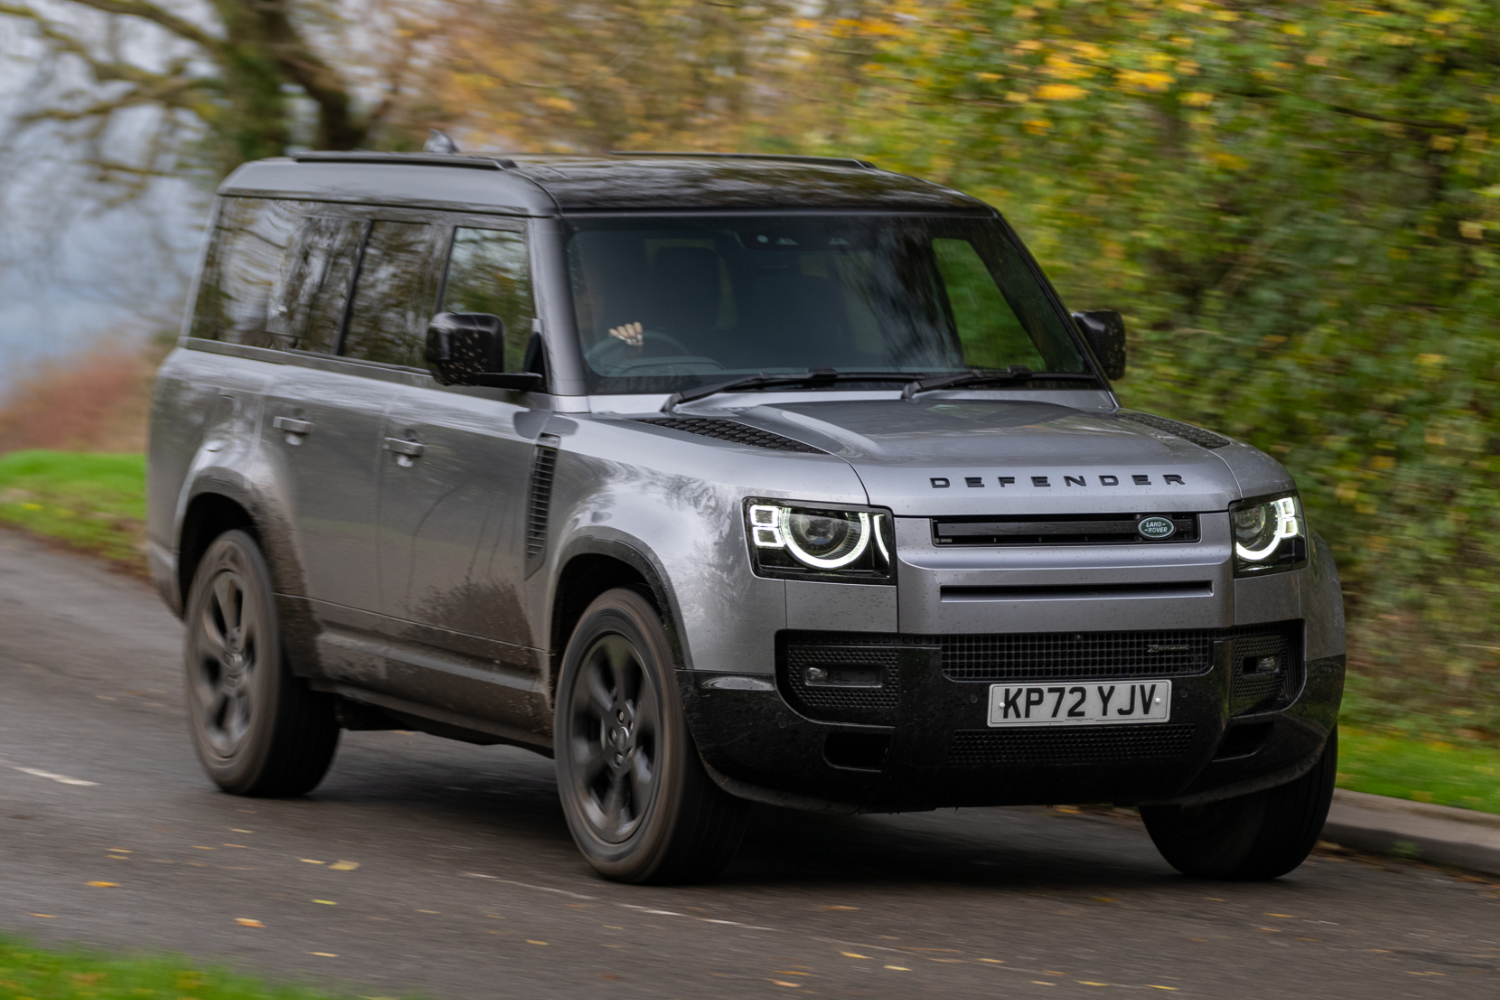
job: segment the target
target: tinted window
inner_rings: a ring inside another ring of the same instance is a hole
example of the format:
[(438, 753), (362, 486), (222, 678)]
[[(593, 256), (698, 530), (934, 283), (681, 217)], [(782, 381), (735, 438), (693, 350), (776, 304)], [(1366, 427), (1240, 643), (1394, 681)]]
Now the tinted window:
[(229, 198), (222, 201), (201, 278), (190, 332), (190, 336), (260, 347), (278, 346), (266, 329), (272, 297), (298, 222), (296, 204), (263, 199)]
[(273, 297), (267, 325), (276, 347), (331, 353), (336, 347), (354, 264), (366, 224), (361, 221), (321, 216), (303, 219), (284, 261)]
[(1086, 365), (1073, 334), (1024, 256), (998, 221), (990, 219), (861, 215), (836, 216), (604, 218), (572, 221), (567, 256), (575, 315), (594, 392), (667, 392), (756, 372), (801, 372), (813, 368), (927, 374), (1024, 365), (1034, 371), (1083, 372)]
[(430, 225), (376, 220), (372, 225), (359, 269), (350, 318), (342, 353), (350, 357), (399, 365), (423, 366), (426, 328), (435, 310), (438, 229)]
[(521, 371), (531, 333), (534, 311), (526, 243), (522, 234), (506, 231), (459, 228), (456, 232), (449, 264), (442, 308), (445, 312), (491, 314), (503, 319), (506, 335), (505, 363), (507, 371)]

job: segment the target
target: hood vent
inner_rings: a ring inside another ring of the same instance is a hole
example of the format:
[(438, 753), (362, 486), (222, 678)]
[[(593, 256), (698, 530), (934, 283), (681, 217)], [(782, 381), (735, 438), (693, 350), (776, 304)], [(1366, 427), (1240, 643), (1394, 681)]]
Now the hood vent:
[(780, 435), (728, 419), (700, 417), (665, 417), (644, 419), (639, 422), (755, 447), (781, 451), (827, 455), (826, 451)]
[(1234, 443), (1232, 439), (1194, 425), (1147, 413), (1132, 411), (1121, 411), (1116, 415), (1121, 419), (1127, 420), (1162, 431), (1184, 439), (1207, 449), (1216, 449)]

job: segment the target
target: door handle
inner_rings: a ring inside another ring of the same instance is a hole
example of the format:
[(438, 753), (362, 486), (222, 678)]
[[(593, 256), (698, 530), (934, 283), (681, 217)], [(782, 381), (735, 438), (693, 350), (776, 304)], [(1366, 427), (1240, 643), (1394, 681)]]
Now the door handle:
[(409, 465), (424, 453), (426, 447), (420, 442), (401, 438), (385, 437), (383, 447), (396, 455), (398, 463), (405, 465)]
[(311, 433), (315, 428), (315, 424), (310, 421), (282, 416), (277, 416), (272, 423), (274, 428), (285, 432), (287, 444), (300, 445), (303, 437)]

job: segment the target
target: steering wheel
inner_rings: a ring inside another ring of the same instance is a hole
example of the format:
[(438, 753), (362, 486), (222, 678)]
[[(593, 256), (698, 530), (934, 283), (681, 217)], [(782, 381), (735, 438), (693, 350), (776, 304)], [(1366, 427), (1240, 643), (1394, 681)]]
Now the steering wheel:
[(628, 366), (633, 362), (649, 357), (682, 356), (692, 353), (676, 337), (654, 330), (642, 330), (642, 347), (637, 348), (613, 336), (607, 337), (586, 352), (585, 357), (591, 367), (599, 370)]

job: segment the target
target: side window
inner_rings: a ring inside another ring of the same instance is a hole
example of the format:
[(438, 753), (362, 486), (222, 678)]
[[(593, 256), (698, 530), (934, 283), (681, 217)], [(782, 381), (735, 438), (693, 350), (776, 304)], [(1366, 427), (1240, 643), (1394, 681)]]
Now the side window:
[(454, 236), (441, 311), (459, 313), (482, 313), (496, 315), (504, 322), (506, 338), (505, 371), (522, 371), (535, 315), (526, 242), (522, 234), (508, 231), (458, 228)]
[(342, 353), (352, 358), (417, 367), (423, 366), (426, 328), (435, 310), (439, 228), (425, 224), (375, 220), (371, 227), (355, 286), (354, 299)]
[(1022, 362), (1036, 370), (1046, 370), (1046, 366), (1020, 320), (977, 251), (968, 240), (939, 238), (931, 241), (946, 290), (953, 318), (967, 365), (982, 367), (1004, 367)]
[(258, 347), (279, 347), (267, 329), (273, 292), (297, 226), (297, 207), (296, 203), (254, 198), (226, 198), (222, 202), (201, 278), (190, 332), (190, 336)]
[(303, 219), (283, 263), (273, 298), (266, 328), (280, 348), (328, 353), (335, 352), (355, 260), (366, 223), (357, 220), (313, 215)]

